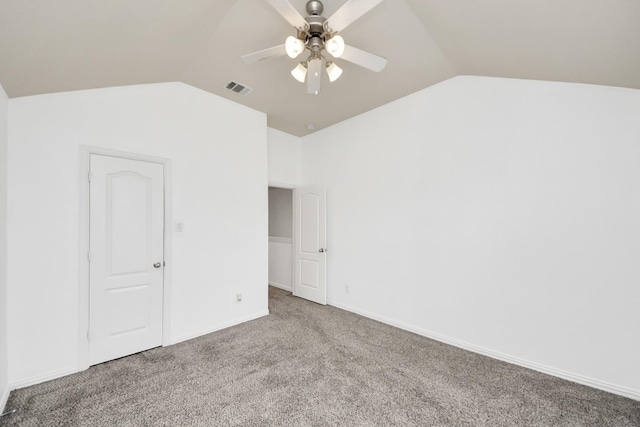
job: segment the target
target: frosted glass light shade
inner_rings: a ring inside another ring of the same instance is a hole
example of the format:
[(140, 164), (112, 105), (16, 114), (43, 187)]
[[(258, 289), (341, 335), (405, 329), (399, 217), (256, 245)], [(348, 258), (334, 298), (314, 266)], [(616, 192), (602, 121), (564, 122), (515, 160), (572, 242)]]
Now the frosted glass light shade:
[(345, 47), (344, 39), (340, 35), (336, 35), (326, 42), (326, 49), (333, 57), (338, 58), (344, 53)]
[(295, 58), (301, 54), (304, 50), (304, 43), (299, 39), (290, 35), (286, 40), (285, 44), (285, 48), (287, 55), (291, 58)]
[(330, 61), (327, 65), (326, 69), (330, 82), (333, 82), (338, 79), (341, 75), (343, 71), (343, 70), (334, 63)]
[(307, 72), (307, 68), (304, 63), (299, 63), (291, 72), (292, 76), (298, 81), (301, 83), (304, 83)]

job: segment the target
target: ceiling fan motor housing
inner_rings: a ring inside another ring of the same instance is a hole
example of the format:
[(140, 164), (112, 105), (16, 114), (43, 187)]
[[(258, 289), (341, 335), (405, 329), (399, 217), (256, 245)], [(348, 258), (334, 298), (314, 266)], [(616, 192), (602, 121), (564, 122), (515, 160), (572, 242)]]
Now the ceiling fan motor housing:
[(308, 32), (311, 37), (316, 36), (322, 36), (325, 32), (323, 25), (327, 18), (320, 16), (310, 16), (306, 18), (309, 27)]
[(307, 3), (306, 8), (309, 16), (305, 18), (309, 26), (307, 33), (303, 35), (304, 36), (299, 38), (304, 41), (308, 49), (312, 51), (313, 57), (318, 57), (319, 53), (324, 49), (325, 40), (325, 33), (324, 24), (327, 19), (320, 15), (323, 13), (323, 4), (317, 0), (313, 0), (308, 2)]

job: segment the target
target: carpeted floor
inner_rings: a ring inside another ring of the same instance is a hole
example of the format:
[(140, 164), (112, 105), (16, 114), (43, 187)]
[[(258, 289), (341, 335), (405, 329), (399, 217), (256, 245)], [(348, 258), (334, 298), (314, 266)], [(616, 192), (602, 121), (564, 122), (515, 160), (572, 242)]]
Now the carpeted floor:
[(1, 418), (0, 424), (10, 426), (334, 426), (640, 426), (640, 402), (613, 395), (452, 347), (331, 307), (325, 307), (296, 298), (283, 291), (271, 287), (269, 303), (271, 312), (269, 316), (166, 348), (159, 348), (92, 367), (87, 371), (12, 392), (5, 410), (17, 409), (16, 413)]

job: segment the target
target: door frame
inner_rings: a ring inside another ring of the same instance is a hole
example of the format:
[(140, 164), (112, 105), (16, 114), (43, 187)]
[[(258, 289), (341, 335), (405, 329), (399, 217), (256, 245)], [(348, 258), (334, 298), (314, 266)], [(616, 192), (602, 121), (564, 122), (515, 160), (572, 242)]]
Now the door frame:
[[(291, 206), (292, 218), (292, 239), (291, 264), (291, 276), (292, 280), (291, 289), (292, 295), (296, 296), (295, 277), (295, 253), (296, 231), (295, 199), (295, 191), (297, 186), (289, 184), (282, 183), (269, 181), (267, 189), (270, 187), (291, 190), (292, 192), (292, 202)], [(269, 233), (267, 233), (267, 241), (269, 238)]]
[(162, 346), (170, 346), (170, 328), (172, 255), (171, 250), (172, 246), (171, 183), (171, 163), (170, 159), (99, 147), (82, 145), (80, 149), (79, 187), (80, 192), (79, 231), (79, 253), (78, 326), (78, 370), (81, 371), (89, 368), (89, 295), (89, 261), (88, 257), (90, 232), (89, 225), (90, 211), (89, 198), (90, 194), (89, 175), (91, 155), (100, 155), (159, 164), (163, 165), (164, 183), (164, 258), (165, 266), (163, 272), (163, 299)]

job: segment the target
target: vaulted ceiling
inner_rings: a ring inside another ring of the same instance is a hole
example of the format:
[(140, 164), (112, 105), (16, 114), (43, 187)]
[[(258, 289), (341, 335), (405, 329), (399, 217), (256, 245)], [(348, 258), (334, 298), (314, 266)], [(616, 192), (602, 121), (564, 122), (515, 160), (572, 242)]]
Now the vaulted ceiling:
[[(318, 130), (459, 74), (586, 83), (640, 89), (640, 0), (385, 0), (340, 33), (347, 43), (389, 59), (384, 71), (376, 73), (341, 60), (336, 61), (344, 70), (342, 77), (332, 84), (325, 77), (319, 95), (307, 95), (305, 86), (294, 80), (289, 73), (298, 61), (284, 56), (250, 65), (240, 62), (241, 55), (283, 43), (287, 35), (296, 35), (293, 29), (265, 0), (0, 0), (0, 82), (10, 97), (113, 86), (174, 81), (186, 83), (266, 113), (269, 126), (294, 135), (306, 135), (310, 123)], [(255, 89), (245, 98), (224, 88), (231, 79)], [(331, 16), (346, 0), (324, 0), (325, 16)], [(290, 0), (304, 16), (306, 0)]]

